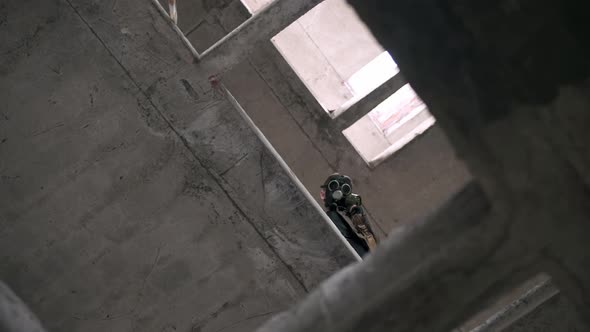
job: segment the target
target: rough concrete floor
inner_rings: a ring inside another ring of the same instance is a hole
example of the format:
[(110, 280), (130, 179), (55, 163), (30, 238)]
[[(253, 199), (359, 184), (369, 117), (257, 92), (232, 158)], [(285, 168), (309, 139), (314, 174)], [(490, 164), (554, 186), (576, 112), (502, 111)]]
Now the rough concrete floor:
[[(28, 303), (50, 331), (250, 331), (276, 312), (284, 309), (332, 272), (354, 260), (350, 253), (321, 221), (311, 227), (315, 235), (302, 242), (299, 236), (307, 231), (305, 226), (290, 223), (291, 205), (301, 211), (297, 217), (307, 220), (319, 219), (305, 201), (289, 202), (268, 212), (266, 206), (282, 200), (291, 187), (273, 161), (247, 131), (205, 81), (191, 70), (190, 57), (147, 1), (86, 1), (82, 0), (22, 1), (11, 0), (0, 3), (0, 168), (0, 278)], [(252, 164), (267, 165), (267, 173), (252, 170)]]

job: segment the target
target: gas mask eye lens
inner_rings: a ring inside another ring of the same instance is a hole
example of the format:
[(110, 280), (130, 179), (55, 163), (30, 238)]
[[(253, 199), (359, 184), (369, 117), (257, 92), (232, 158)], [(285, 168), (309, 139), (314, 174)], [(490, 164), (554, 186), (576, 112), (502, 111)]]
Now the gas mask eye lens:
[(341, 188), (343, 194), (345, 195), (349, 195), (351, 192), (351, 186), (347, 184), (343, 184)]
[(339, 182), (335, 180), (331, 180), (328, 185), (328, 189), (331, 191), (336, 191), (340, 186)]

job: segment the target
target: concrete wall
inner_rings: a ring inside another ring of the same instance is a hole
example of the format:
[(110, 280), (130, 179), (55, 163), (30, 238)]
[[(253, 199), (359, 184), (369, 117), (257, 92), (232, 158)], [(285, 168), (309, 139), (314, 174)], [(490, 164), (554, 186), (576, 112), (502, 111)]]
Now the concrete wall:
[(275, 312), (284, 309), (336, 270), (354, 261), (354, 256), (323, 219), (322, 215), (302, 194), (228, 101), (212, 88), (168, 24), (150, 4), (141, 0), (109, 3), (88, 0), (14, 1), (0, 3), (0, 100), (0, 278), (28, 304), (50, 331), (250, 331)]

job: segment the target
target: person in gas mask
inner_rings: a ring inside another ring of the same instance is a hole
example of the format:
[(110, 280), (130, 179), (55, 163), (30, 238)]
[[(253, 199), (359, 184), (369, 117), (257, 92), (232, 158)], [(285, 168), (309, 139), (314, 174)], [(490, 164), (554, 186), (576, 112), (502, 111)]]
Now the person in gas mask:
[(326, 208), (326, 212), (328, 216), (357, 253), (362, 257), (375, 248), (377, 243), (376, 238), (368, 222), (362, 207), (362, 201), (360, 196), (352, 192), (352, 181), (349, 177), (335, 173), (327, 178), (323, 185), (321, 186), (320, 197), (323, 201)]

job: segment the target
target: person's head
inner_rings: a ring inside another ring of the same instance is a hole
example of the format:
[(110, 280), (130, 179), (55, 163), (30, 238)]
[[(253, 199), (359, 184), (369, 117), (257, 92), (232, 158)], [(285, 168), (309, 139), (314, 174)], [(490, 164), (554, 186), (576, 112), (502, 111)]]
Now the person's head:
[(344, 198), (347, 194), (348, 195), (352, 193), (352, 180), (347, 176), (334, 173), (327, 178), (324, 183), (321, 187), (320, 193), (320, 197), (324, 203), (326, 207), (330, 208), (337, 204), (337, 202)]

